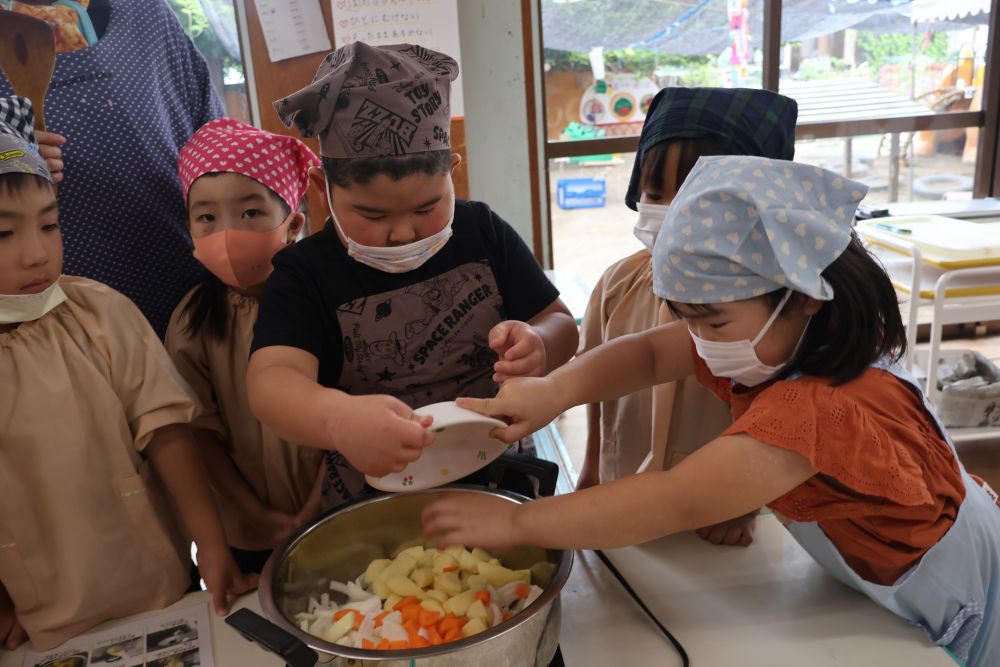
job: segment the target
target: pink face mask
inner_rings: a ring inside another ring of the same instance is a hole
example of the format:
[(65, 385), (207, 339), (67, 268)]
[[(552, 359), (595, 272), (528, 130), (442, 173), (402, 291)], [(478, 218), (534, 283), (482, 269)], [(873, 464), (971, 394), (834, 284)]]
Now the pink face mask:
[(194, 239), (194, 255), (205, 267), (225, 284), (240, 289), (247, 289), (263, 284), (273, 270), (271, 259), (276, 253), (287, 245), (286, 238), (288, 228), (295, 214), (293, 213), (273, 230), (262, 232), (227, 229)]

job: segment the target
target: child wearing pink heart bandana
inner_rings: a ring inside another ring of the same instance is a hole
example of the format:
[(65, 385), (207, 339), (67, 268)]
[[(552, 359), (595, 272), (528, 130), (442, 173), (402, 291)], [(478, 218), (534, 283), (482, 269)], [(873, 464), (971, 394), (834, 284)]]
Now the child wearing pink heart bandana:
[(299, 139), (262, 131), (229, 117), (205, 123), (181, 150), (177, 166), (186, 201), (187, 223), (194, 245), (194, 255), (209, 271), (202, 283), (186, 295), (171, 316), (165, 344), (180, 373), (194, 389), (204, 409), (201, 417), (192, 424), (203, 449), (232, 552), (243, 570), (259, 572), (274, 545), (318, 511), (320, 452), (287, 443), (260, 424), (249, 410), (245, 379), (260, 291), (272, 270), (271, 257), (298, 237), (306, 220), (299, 207), (309, 186), (308, 171), (321, 162)]

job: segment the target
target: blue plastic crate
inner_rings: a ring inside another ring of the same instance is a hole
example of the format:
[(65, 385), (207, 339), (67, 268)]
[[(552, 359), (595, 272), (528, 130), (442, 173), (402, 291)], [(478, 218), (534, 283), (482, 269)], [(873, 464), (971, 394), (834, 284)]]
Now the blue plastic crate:
[(559, 207), (563, 209), (592, 208), (605, 207), (606, 184), (604, 179), (592, 178), (566, 178), (557, 180), (557, 202)]

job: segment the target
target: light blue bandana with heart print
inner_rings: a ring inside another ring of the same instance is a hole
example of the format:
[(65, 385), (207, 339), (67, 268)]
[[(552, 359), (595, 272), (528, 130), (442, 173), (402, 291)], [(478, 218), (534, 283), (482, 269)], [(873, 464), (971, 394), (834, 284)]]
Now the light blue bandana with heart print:
[(745, 156), (712, 156), (700, 158), (671, 204), (653, 250), (654, 292), (662, 298), (682, 303), (724, 303), (752, 298), (783, 288), (790, 288), (822, 301), (833, 299), (832, 287), (821, 274), (844, 250), (850, 241), (855, 210), (867, 192), (867, 186), (821, 168), (787, 161)]

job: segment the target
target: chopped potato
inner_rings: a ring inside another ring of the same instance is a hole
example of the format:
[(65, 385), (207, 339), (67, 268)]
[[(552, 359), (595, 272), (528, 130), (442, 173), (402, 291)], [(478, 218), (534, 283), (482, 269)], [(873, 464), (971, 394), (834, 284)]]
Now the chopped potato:
[(435, 576), (432, 570), (423, 568), (418, 568), (411, 571), (410, 578), (414, 583), (422, 588), (427, 588), (433, 585)]
[(445, 593), (449, 596), (456, 595), (462, 592), (463, 585), (458, 576), (453, 572), (434, 575), (434, 588)]
[(403, 597), (412, 596), (422, 600), (427, 597), (425, 591), (408, 577), (402, 575), (398, 575), (385, 582), (392, 592)]
[(474, 600), (475, 591), (465, 591), (448, 599), (443, 605), (446, 612), (450, 612), (458, 616), (464, 616), (468, 608)]
[(407, 577), (416, 566), (416, 559), (410, 555), (405, 553), (401, 553), (379, 574), (377, 579), (383, 581), (399, 576)]
[(470, 619), (480, 618), (488, 623), (490, 617), (488, 612), (481, 600), (476, 599), (470, 604), (465, 613), (466, 617)]
[(367, 584), (372, 584), (385, 569), (389, 566), (392, 561), (389, 559), (378, 559), (371, 562), (365, 572), (363, 581)]
[(466, 637), (485, 631), (487, 628), (486, 622), (480, 618), (476, 618), (467, 622), (461, 629), (462, 635)]
[(449, 553), (440, 553), (434, 560), (433, 570), (435, 574), (440, 574), (457, 570), (459, 563), (455, 556)]
[(431, 599), (437, 600), (438, 602), (443, 603), (449, 598), (448, 594), (436, 588), (427, 591), (427, 596)]
[(433, 599), (429, 598), (421, 601), (421, 607), (429, 611), (437, 612), (443, 617), (446, 613), (442, 604), (442, 603)]
[(330, 626), (323, 634), (323, 638), (327, 641), (332, 642), (336, 642), (346, 635), (349, 631), (353, 630), (355, 617), (353, 613), (347, 613), (337, 621)]

